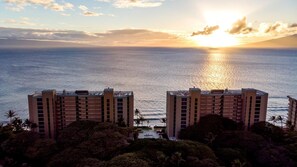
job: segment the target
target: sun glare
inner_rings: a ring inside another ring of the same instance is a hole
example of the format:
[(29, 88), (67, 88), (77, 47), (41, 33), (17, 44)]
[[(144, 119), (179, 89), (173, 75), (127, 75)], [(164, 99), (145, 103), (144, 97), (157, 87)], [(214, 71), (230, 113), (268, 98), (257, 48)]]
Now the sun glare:
[(232, 35), (231, 35), (227, 32), (226, 31), (230, 28), (231, 28), (232, 24), (243, 17), (239, 12), (233, 11), (208, 11), (203, 14), (206, 24), (210, 26), (219, 26), (219, 29), (213, 32), (212, 34), (208, 35), (200, 35), (192, 37), (194, 42), (198, 45), (200, 46), (209, 47), (228, 47), (236, 45), (240, 44), (239, 43), (238, 39)]
[(204, 35), (206, 36), (200, 35), (202, 36), (196, 36), (192, 37), (195, 43), (200, 46), (209, 47), (215, 47), (213, 48), (220, 47), (228, 47), (233, 46), (238, 44), (238, 42), (236, 38), (231, 35), (228, 34), (228, 33), (220, 31), (219, 31), (209, 35)]
[(230, 27), (233, 23), (239, 19), (240, 19), (244, 16), (243, 15), (239, 13), (241, 12), (237, 12), (233, 10), (231, 11), (210, 11), (204, 12), (204, 14), (203, 15), (206, 22), (206, 24), (211, 25), (219, 25), (221, 29), (226, 29), (230, 28)]

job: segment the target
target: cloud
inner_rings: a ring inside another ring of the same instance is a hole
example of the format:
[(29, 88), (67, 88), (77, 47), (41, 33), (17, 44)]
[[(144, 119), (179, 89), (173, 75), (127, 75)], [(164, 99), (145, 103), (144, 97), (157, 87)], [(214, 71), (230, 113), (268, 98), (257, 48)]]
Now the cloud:
[(15, 25), (30, 26), (35, 26), (39, 25), (35, 23), (30, 20), (29, 18), (24, 17), (18, 20), (14, 19), (6, 19), (3, 21), (1, 21), (7, 24)]
[(294, 24), (289, 25), (289, 28), (293, 28), (297, 27), (297, 23), (292, 23)]
[(276, 22), (274, 23), (261, 23), (259, 26), (259, 32), (263, 34), (272, 35), (284, 34), (296, 32), (297, 28), (297, 27), (294, 26), (294, 24), (290, 25), (287, 23), (280, 22)]
[(165, 32), (159, 32), (143, 29), (131, 29), (111, 30), (106, 32), (100, 33), (92, 33), (80, 31), (54, 30), (30, 29), (10, 28), (6, 28), (0, 27), (0, 39), (7, 39), (30, 40), (38, 40), (57, 41), (61, 41), (76, 42), (96, 45), (101, 46), (169, 46), (176, 47), (189, 46), (189, 42), (182, 37), (174, 34), (170, 34)]
[(227, 31), (231, 34), (247, 34), (253, 31), (253, 28), (248, 26), (247, 25), (246, 17), (242, 17), (244, 18), (238, 20), (234, 23), (233, 24), (231, 28), (232, 29), (230, 29)]
[(62, 16), (71, 16), (71, 14), (67, 13), (61, 13)]
[(219, 29), (219, 26), (217, 25), (215, 26), (207, 26), (201, 31), (193, 32), (191, 36), (204, 35), (210, 35), (215, 31)]
[(32, 29), (12, 28), (6, 28), (0, 27), (0, 38), (5, 39), (10, 39), (29, 40), (47, 40), (66, 41), (74, 41), (82, 39), (83, 40), (91, 40), (96, 39), (96, 34), (95, 37), (91, 35), (88, 33), (81, 31), (54, 30), (38, 29)]
[(84, 11), (89, 9), (87, 8), (89, 7), (83, 6), (85, 5), (80, 5), (78, 8)]
[(82, 15), (87, 16), (102, 16), (103, 14), (102, 13), (98, 13), (90, 11), (89, 11), (88, 7), (84, 6), (85, 5), (80, 5), (78, 8), (82, 11)]
[(7, 9), (9, 9), (13, 11), (19, 11), (23, 10), (26, 6), (36, 5), (44, 7), (46, 9), (50, 9), (54, 11), (64, 11), (68, 9), (73, 9), (74, 5), (70, 3), (66, 3), (60, 4), (62, 3), (56, 3), (55, 0), (4, 0), (4, 2), (8, 4)]
[(265, 33), (275, 32), (278, 28), (279, 27), (282, 25), (280, 23), (276, 23), (272, 25), (271, 25), (268, 27), (267, 28), (265, 31)]
[(23, 10), (24, 10), (24, 5), (17, 5), (13, 4), (9, 4), (5, 7), (8, 11), (9, 10), (16, 12), (19, 12)]
[(115, 46), (121, 45), (128, 46), (172, 46), (176, 47), (187, 46), (189, 45), (189, 42), (182, 37), (177, 35), (164, 32), (159, 32), (143, 29), (123, 29), (119, 30), (111, 30), (107, 32), (103, 33), (97, 33), (96, 35), (100, 37), (100, 41), (104, 41), (108, 43), (108, 45)]
[(143, 8), (156, 7), (161, 6), (164, 0), (98, 0), (96, 1), (103, 2), (110, 2), (117, 8), (131, 8), (138, 7)]

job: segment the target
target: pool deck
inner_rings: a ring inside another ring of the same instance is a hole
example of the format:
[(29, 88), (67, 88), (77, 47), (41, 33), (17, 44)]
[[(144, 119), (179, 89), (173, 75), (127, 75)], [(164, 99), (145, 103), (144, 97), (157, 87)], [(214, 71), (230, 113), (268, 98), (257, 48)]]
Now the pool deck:
[(143, 130), (139, 133), (138, 138), (141, 139), (158, 139), (162, 138), (156, 131), (152, 130)]

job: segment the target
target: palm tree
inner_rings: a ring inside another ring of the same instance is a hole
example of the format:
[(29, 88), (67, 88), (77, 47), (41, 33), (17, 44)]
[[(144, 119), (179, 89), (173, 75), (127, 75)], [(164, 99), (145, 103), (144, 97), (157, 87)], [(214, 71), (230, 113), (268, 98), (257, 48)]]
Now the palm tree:
[(135, 116), (137, 117), (135, 121), (135, 122), (137, 126), (138, 127), (140, 123), (139, 114), (140, 116), (140, 111), (137, 109), (135, 109)]
[(145, 120), (141, 113), (137, 108), (135, 111), (135, 114), (137, 117), (135, 121), (136, 125), (137, 123), (137, 128), (139, 124), (142, 124), (143, 127), (143, 121), (145, 121)]
[(279, 114), (276, 118), (276, 121), (280, 121), (281, 123), (281, 128), (283, 128), (283, 117), (280, 115)]
[(166, 125), (166, 118), (162, 118), (160, 121), (162, 122), (160, 123), (164, 123), (164, 128)]
[(24, 124), (22, 124), (24, 128), (29, 129), (31, 126), (32, 122), (28, 119), (27, 119), (22, 123)]
[(145, 118), (141, 115), (140, 114), (139, 120), (142, 126), (143, 126), (143, 122), (145, 121)]
[(140, 113), (141, 112), (137, 109), (135, 109), (135, 114), (137, 117)]
[(10, 124), (12, 122), (12, 118), (13, 118), (18, 115), (14, 112), (16, 111), (10, 110), (6, 113), (5, 112), (5, 116), (9, 119), (10, 119)]
[(137, 118), (135, 121), (135, 122), (137, 126), (138, 127), (140, 123), (140, 120)]
[(269, 119), (269, 121), (272, 121), (274, 125), (277, 121), (276, 118), (276, 117), (277, 116), (271, 116)]
[(14, 119), (12, 121), (13, 130), (17, 132), (19, 132), (23, 130), (22, 127), (22, 120), (20, 118), (16, 117), (14, 117)]

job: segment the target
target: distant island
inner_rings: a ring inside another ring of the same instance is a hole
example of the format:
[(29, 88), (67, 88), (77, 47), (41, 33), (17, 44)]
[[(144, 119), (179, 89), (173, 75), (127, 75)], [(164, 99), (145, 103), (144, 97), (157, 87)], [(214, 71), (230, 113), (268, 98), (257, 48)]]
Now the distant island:
[(87, 47), (93, 47), (95, 46), (83, 44), (70, 42), (55, 41), (33, 40), (27, 40), (21, 39), (23, 40), (15, 39), (0, 39), (0, 49), (3, 48), (42, 48), (63, 48), (80, 47), (78, 48)]
[[(71, 42), (67, 41), (45, 40), (40, 40), (32, 39), (28, 40), (22, 39), (0, 39), (0, 49), (3, 48), (73, 48), (71, 47), (80, 48), (102, 47), (107, 47), (94, 44), (88, 44)], [(241, 48), (297, 48), (297, 34), (290, 36), (263, 41), (259, 42), (240, 45), (230, 47)], [(152, 46), (146, 46), (149, 47), (154, 47)], [(217, 49), (215, 48), (209, 48), (212, 49)], [(196, 46), (198, 47), (196, 48), (202, 48), (200, 47)], [(142, 47), (144, 46), (140, 46), (138, 47)], [(161, 47), (163, 46), (159, 46), (157, 47)], [(193, 48), (193, 46), (190, 47)]]
[(297, 34), (293, 35), (285, 37), (273, 39), (265, 41), (253, 43), (243, 45), (239, 45), (238, 47), (247, 48), (297, 48)]

